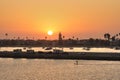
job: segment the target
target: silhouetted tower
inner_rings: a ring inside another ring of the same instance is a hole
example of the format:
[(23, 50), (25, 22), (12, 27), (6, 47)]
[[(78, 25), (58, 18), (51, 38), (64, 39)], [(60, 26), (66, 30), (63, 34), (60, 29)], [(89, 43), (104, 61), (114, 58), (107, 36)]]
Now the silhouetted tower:
[(58, 44), (61, 45), (63, 44), (62, 39), (62, 35), (60, 31), (59, 35)]

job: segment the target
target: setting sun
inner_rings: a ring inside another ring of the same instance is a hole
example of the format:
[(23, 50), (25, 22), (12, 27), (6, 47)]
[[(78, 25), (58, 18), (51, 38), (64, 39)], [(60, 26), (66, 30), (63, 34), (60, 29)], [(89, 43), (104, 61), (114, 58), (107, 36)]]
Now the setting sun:
[(53, 33), (53, 31), (49, 30), (48, 33), (48, 35), (52, 35)]

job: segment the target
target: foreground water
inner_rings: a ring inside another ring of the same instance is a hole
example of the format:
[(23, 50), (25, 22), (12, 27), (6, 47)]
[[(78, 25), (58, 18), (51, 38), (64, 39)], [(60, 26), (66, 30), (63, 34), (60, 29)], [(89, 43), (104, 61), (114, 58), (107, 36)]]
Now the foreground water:
[[(76, 65), (76, 60), (59, 60), (41, 59), (22, 59), (4, 58), (0, 58), (0, 80), (120, 80), (120, 61), (106, 61), (88, 60), (78, 60), (78, 65)], [(118, 50), (107, 48), (91, 48), (89, 51), (85, 50), (81, 47), (82, 48), (76, 48), (72, 49), (72, 50), (68, 48), (64, 48), (64, 51), (69, 52), (119, 52), (120, 54), (120, 50)], [(0, 51), (13, 51), (13, 49), (21, 49), (24, 51), (25, 51), (23, 47), (2, 47), (1, 46)], [(41, 47), (34, 47), (30, 49), (34, 49), (36, 51), (46, 51)]]
[(120, 62), (118, 61), (106, 61), (88, 60), (78, 60), (78, 65), (74, 64), (76, 63), (76, 60), (58, 60), (40, 59), (20, 59), (4, 58), (0, 58), (0, 80), (119, 80), (120, 78)]

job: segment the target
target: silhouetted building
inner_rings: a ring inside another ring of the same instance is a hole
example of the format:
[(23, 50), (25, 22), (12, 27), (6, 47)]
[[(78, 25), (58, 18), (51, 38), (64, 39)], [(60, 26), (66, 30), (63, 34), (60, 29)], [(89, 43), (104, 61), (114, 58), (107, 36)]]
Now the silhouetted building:
[(63, 44), (62, 36), (61, 31), (58, 36), (59, 36), (58, 40), (58, 44), (61, 45)]

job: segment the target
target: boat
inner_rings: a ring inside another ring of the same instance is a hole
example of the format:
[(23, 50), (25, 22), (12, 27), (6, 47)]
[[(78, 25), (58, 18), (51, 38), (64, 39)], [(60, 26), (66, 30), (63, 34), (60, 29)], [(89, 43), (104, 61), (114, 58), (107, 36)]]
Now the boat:
[(83, 50), (90, 50), (90, 48), (88, 47), (84, 47)]
[(13, 53), (22, 53), (22, 49), (15, 49), (14, 48)]
[(51, 47), (46, 47), (45, 50), (51, 50), (53, 48)]
[(57, 49), (53, 49), (53, 53), (63, 53), (63, 50)]
[(120, 47), (115, 47), (115, 50), (120, 50)]
[(43, 50), (45, 47), (42, 47)]
[(26, 50), (26, 47), (22, 48), (25, 50)]
[(32, 49), (31, 45), (30, 47), (29, 45), (28, 49)]
[(71, 47), (70, 46), (70, 50), (73, 50), (75, 48)]
[(30, 53), (35, 53), (35, 51), (33, 50), (28, 50), (25, 52)]

